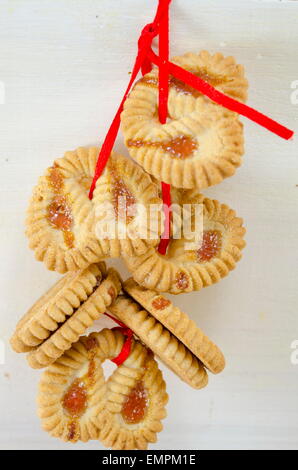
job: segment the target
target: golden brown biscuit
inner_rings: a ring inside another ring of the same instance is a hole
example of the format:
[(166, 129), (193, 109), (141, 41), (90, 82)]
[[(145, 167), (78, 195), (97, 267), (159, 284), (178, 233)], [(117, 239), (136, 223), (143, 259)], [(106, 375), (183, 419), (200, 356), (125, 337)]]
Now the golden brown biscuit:
[[(225, 57), (220, 53), (210, 54), (208, 51), (204, 50), (199, 53), (187, 53), (181, 56), (173, 57), (172, 62), (187, 70), (211, 84), (214, 88), (228, 96), (244, 103), (247, 99), (248, 82), (245, 76), (244, 66), (236, 63), (235, 58), (231, 56)], [(188, 113), (196, 109), (197, 101), (203, 101), (209, 105), (219, 106), (204, 95), (174, 77), (170, 77), (170, 91), (173, 107), (170, 106), (170, 115), (176, 118), (183, 114)]]
[(220, 350), (189, 317), (186, 313), (182, 312), (178, 307), (174, 306), (170, 300), (154, 291), (146, 289), (140, 286), (131, 278), (124, 282), (123, 289), (137, 302), (152, 315), (190, 350), (211, 372), (216, 374), (222, 371), (225, 365), (225, 358)]
[(112, 359), (119, 354), (123, 346), (125, 338), (121, 332), (105, 329), (98, 333), (93, 333), (87, 337), (83, 337), (43, 373), (39, 387), (38, 402), (38, 413), (42, 421), (43, 428), (53, 436), (58, 437), (65, 441), (75, 442), (79, 440), (100, 439), (105, 444), (114, 449), (128, 449), (147, 448), (148, 442), (156, 442), (156, 433), (162, 429), (161, 421), (166, 415), (165, 406), (168, 399), (165, 389), (165, 383), (156, 363), (148, 350), (137, 341), (133, 339), (130, 354), (126, 360), (106, 381), (103, 374), (102, 363), (107, 359)]
[[(128, 254), (142, 254), (151, 245), (157, 245), (161, 229), (157, 227), (157, 233), (145, 232), (144, 239), (149, 238), (147, 243), (134, 234), (134, 239), (127, 237), (123, 240), (115, 238), (111, 240), (104, 238), (100, 239), (94, 231), (104, 212), (102, 208), (104, 203), (111, 201), (115, 208), (114, 216), (116, 228), (118, 224), (118, 216), (116, 212), (119, 208), (116, 196), (122, 196), (121, 202), (128, 205), (133, 201), (147, 205), (161, 202), (158, 196), (156, 185), (152, 183), (147, 174), (133, 162), (118, 154), (112, 153), (106, 169), (98, 180), (93, 199), (89, 200), (89, 190), (94, 175), (96, 163), (100, 149), (96, 147), (85, 148), (81, 147), (74, 151), (66, 152), (63, 158), (56, 159), (52, 167), (48, 168), (44, 176), (40, 177), (38, 185), (34, 189), (27, 213), (26, 226), (26, 233), (29, 239), (29, 246), (34, 250), (36, 258), (44, 262), (48, 269), (63, 273), (84, 268), (90, 264), (106, 258), (120, 256), (123, 249)], [(142, 217), (135, 218), (138, 222)]]
[(89, 297), (60, 325), (40, 344), (27, 355), (28, 364), (33, 368), (42, 368), (51, 364), (70, 348), (72, 344), (78, 340), (79, 336), (83, 334), (99, 317), (113, 301), (117, 296), (121, 288), (121, 283), (119, 275), (113, 268), (109, 268), (106, 277)]
[(109, 379), (108, 383), (107, 402), (105, 408), (99, 413), (97, 422), (100, 429), (100, 439), (106, 446), (115, 450), (128, 450), (137, 449), (146, 450), (149, 443), (155, 443), (157, 440), (157, 434), (164, 428), (161, 422), (166, 416), (165, 406), (168, 400), (168, 396), (166, 392), (166, 386), (161, 372), (152, 354), (149, 353), (142, 368), (138, 370), (134, 366), (128, 365), (120, 366)]
[[(93, 197), (95, 209), (95, 216), (90, 215), (84, 227), (84, 231), (88, 245), (94, 252), (103, 253), (110, 257), (119, 257), (123, 252), (128, 256), (135, 254), (142, 254), (151, 246), (156, 246), (163, 230), (161, 209), (162, 201), (159, 195), (158, 187), (144, 171), (131, 160), (119, 155), (111, 155), (103, 172), (96, 184)], [(155, 206), (157, 210), (149, 210)]]
[[(192, 227), (194, 223), (197, 209), (202, 203), (203, 219), (203, 231), (201, 243), (195, 242), (189, 250), (189, 244), (193, 240), (185, 237), (183, 232), (187, 225), (182, 224), (182, 234), (175, 238), (174, 234), (177, 229), (173, 223), (173, 233), (165, 256), (159, 254), (155, 249), (151, 248), (141, 256), (123, 257), (136, 282), (146, 288), (160, 292), (168, 292), (174, 294), (194, 291), (214, 284), (228, 274), (230, 270), (234, 269), (241, 256), (241, 251), (245, 245), (243, 237), (245, 233), (242, 219), (236, 216), (235, 212), (226, 205), (199, 195), (192, 191), (177, 191), (173, 193), (173, 202), (175, 202), (175, 195), (179, 194), (178, 207), (185, 207), (191, 215), (189, 219)], [(195, 236), (199, 232), (194, 230), (191, 236)]]
[[(236, 169), (241, 163), (241, 157), (243, 153), (243, 129), (237, 115), (215, 104), (200, 93), (171, 76), (169, 82), (170, 87), (168, 105), (169, 116), (166, 124), (160, 124), (158, 118), (158, 70), (154, 69), (137, 82), (125, 103), (121, 118), (121, 125), (125, 139), (125, 143), (132, 157), (149, 173), (158, 179), (177, 187), (202, 189), (221, 182), (225, 178), (233, 175)], [(220, 54), (210, 55), (206, 50), (198, 54), (188, 54), (172, 59), (179, 65), (209, 82), (219, 90), (234, 98), (245, 101), (247, 89), (247, 82), (244, 76), (243, 67), (236, 64), (232, 57), (225, 58)]]
[(104, 253), (94, 253), (87, 243), (81, 232), (87, 217), (94, 209), (93, 202), (89, 200), (88, 193), (94, 172), (95, 165), (99, 149), (92, 148), (88, 149), (80, 148), (75, 151), (66, 152), (63, 158), (56, 159), (52, 167), (47, 169), (44, 176), (40, 177), (38, 184), (34, 189), (27, 212), (26, 227), (26, 233), (29, 239), (29, 246), (34, 250), (36, 259), (44, 262), (48, 269), (63, 273), (84, 268), (93, 262), (97, 262), (104, 257)]
[(157, 320), (145, 310), (130, 297), (126, 295), (120, 295), (109, 308), (109, 311), (129, 327), (158, 357), (184, 381), (194, 388), (199, 389), (205, 387), (208, 382), (208, 376), (201, 362), (196, 358), (192, 352), (185, 347), (183, 343), (172, 334)]
[(104, 262), (91, 265), (86, 269), (68, 273), (57, 281), (45, 294), (41, 296), (17, 324), (16, 329), (10, 341), (12, 348), (17, 352), (25, 352), (33, 349), (40, 344), (69, 317), (70, 317), (79, 306), (88, 299), (101, 282), (102, 275), (106, 275), (106, 267)]

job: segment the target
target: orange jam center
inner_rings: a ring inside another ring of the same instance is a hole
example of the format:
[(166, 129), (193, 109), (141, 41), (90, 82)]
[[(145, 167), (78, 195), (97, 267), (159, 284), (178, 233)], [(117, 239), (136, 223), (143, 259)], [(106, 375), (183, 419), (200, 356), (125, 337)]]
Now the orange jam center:
[(187, 275), (187, 274), (182, 271), (178, 272), (177, 271), (175, 282), (176, 280), (176, 285), (178, 289), (183, 290), (188, 288), (189, 286), (189, 279)]
[(198, 260), (201, 262), (205, 262), (210, 260), (217, 255), (221, 247), (221, 233), (217, 230), (208, 230), (210, 231), (205, 231), (203, 234), (203, 238), (201, 247), (197, 252)]
[(131, 191), (127, 187), (122, 179), (117, 175), (115, 170), (111, 170), (112, 180), (112, 200), (117, 218), (126, 219), (127, 223), (131, 222), (134, 216), (134, 211), (132, 207), (136, 204), (136, 200)]
[(149, 76), (145, 75), (136, 82), (136, 84), (138, 83), (143, 84), (149, 87), (153, 87), (153, 88), (157, 86), (158, 85), (158, 81), (157, 77), (153, 76)]
[(124, 420), (127, 424), (136, 424), (141, 422), (144, 420), (148, 406), (148, 394), (144, 386), (143, 382), (139, 381), (136, 385), (131, 391), (123, 404), (121, 413)]
[(63, 407), (67, 413), (72, 417), (79, 417), (85, 412), (87, 405), (87, 390), (84, 382), (77, 378), (71, 385), (66, 392), (63, 398)]
[(52, 201), (48, 207), (48, 219), (52, 225), (54, 225), (57, 229), (64, 230), (68, 230), (71, 226), (72, 222), (72, 218), (71, 211), (67, 203), (65, 196), (59, 196), (54, 197)]
[[(215, 87), (222, 84), (227, 82), (229, 80), (228, 77), (221, 75), (216, 75), (209, 72), (205, 67), (195, 71), (190, 69), (189, 72), (202, 79), (211, 85)], [(189, 85), (178, 79), (172, 76), (171, 76), (169, 80), (169, 85), (174, 88), (178, 92), (196, 97), (200, 96), (202, 93)], [(146, 75), (137, 82), (143, 84), (149, 87), (158, 87), (158, 78), (154, 76), (146, 76)]]
[(169, 300), (163, 297), (159, 297), (155, 299), (154, 299), (152, 303), (152, 305), (155, 309), (160, 310), (162, 310), (169, 306), (172, 303)]
[(182, 135), (175, 138), (169, 140), (157, 142), (138, 140), (129, 139), (127, 142), (128, 147), (134, 147), (138, 148), (143, 147), (149, 147), (162, 148), (165, 152), (169, 153), (171, 157), (180, 159), (184, 159), (189, 157), (197, 150), (198, 146), (197, 142), (191, 137), (186, 135)]
[[(215, 87), (224, 83), (227, 82), (227, 77), (223, 76), (217, 76), (208, 72), (205, 68), (198, 71), (194, 71), (190, 70), (191, 73), (202, 79), (211, 85)], [(186, 95), (191, 95), (197, 97), (201, 95), (201, 91), (197, 90), (178, 79), (172, 76), (170, 79), (170, 86), (174, 87), (176, 91), (182, 93)]]
[(73, 220), (71, 209), (68, 203), (67, 198), (63, 191), (64, 189), (64, 180), (63, 176), (56, 165), (50, 168), (49, 174), (47, 177), (49, 185), (51, 189), (55, 195), (50, 203), (47, 208), (47, 218), (52, 226), (57, 229), (62, 231), (65, 243), (68, 248), (73, 248), (74, 244), (74, 235), (71, 229), (72, 224)]
[(83, 376), (74, 380), (62, 398), (62, 406), (64, 410), (69, 417), (68, 428), (68, 440), (75, 442), (79, 436), (79, 419), (86, 411), (88, 404), (88, 389), (95, 384), (96, 361), (95, 360), (97, 352), (98, 343), (95, 337), (88, 337), (85, 344), (89, 361), (87, 373)]
[(65, 230), (63, 231), (64, 241), (65, 243), (68, 248), (73, 248), (74, 246), (74, 233), (69, 230)]
[(56, 193), (60, 193), (63, 189), (64, 185), (64, 180), (63, 176), (59, 170), (57, 166), (54, 165), (54, 166), (50, 168), (50, 171), (48, 176), (47, 177), (52, 190)]

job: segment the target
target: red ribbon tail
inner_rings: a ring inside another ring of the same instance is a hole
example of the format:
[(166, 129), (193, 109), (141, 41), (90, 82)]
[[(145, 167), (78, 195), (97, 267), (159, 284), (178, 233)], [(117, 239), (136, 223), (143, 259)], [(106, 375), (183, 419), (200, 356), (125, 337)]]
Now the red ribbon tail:
[[(169, 70), (170, 74), (207, 96), (213, 101), (222, 106), (232, 111), (244, 116), (260, 125), (278, 136), (287, 140), (293, 137), (294, 133), (293, 131), (282, 125), (260, 112), (222, 93), (199, 77), (173, 63), (169, 62)], [(151, 49), (149, 53), (149, 57), (152, 62), (159, 67), (162, 66), (162, 61)]]
[(89, 193), (89, 199), (93, 199), (93, 193), (98, 179), (101, 175), (112, 151), (120, 126), (120, 117), (125, 101), (134, 82), (145, 60), (150, 62), (148, 55), (153, 37), (158, 33), (155, 31), (150, 31), (146, 26), (143, 30), (139, 40), (139, 48), (136, 60), (133, 69), (130, 80), (122, 100), (111, 125), (105, 138), (97, 160), (95, 172)]
[(129, 356), (131, 351), (132, 341), (132, 336), (127, 336), (127, 337), (118, 356), (111, 360), (114, 363), (118, 366), (122, 365), (126, 360)]
[(121, 350), (119, 354), (114, 358), (110, 360), (115, 363), (118, 367), (119, 366), (124, 363), (129, 356), (131, 351), (133, 332), (132, 330), (119, 320), (106, 312), (104, 314), (111, 319), (120, 326), (113, 328), (113, 330), (117, 330), (121, 332), (126, 338), (124, 342)]
[(164, 205), (164, 212), (165, 220), (164, 227), (164, 232), (160, 240), (158, 248), (158, 252), (162, 255), (165, 255), (170, 241), (170, 233), (171, 213), (170, 209), (171, 205), (171, 194), (170, 185), (166, 183), (162, 182), (162, 197)]
[[(158, 107), (159, 117), (160, 124), (165, 124), (167, 120), (168, 112), (169, 77), (169, 1), (164, 0), (165, 9), (161, 22), (160, 20), (159, 43), (159, 55), (160, 59), (159, 72), (159, 103)], [(171, 202), (170, 185), (166, 183), (162, 182), (162, 196), (164, 207), (165, 222), (164, 225), (164, 231), (158, 247), (158, 252), (163, 255), (165, 255), (170, 241), (170, 229), (171, 217), (170, 210)]]

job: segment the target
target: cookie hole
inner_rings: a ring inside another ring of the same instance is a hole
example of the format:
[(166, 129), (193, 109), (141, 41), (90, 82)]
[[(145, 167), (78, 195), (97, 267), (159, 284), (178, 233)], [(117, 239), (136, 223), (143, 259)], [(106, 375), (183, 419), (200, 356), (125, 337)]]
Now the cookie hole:
[(117, 368), (117, 365), (111, 361), (110, 360), (106, 360), (102, 365), (104, 377), (106, 382)]

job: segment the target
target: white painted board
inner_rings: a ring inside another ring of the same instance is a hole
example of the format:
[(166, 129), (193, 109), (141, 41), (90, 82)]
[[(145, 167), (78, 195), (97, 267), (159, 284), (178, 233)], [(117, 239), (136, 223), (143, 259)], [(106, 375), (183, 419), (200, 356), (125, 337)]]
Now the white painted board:
[[(0, 366), (0, 449), (46, 449), (79, 448), (102, 449), (101, 444), (95, 442), (73, 446), (54, 440), (41, 430), (35, 410), (36, 389), (40, 373), (29, 369), (24, 358), (9, 350), (8, 341), (17, 320), (58, 276), (45, 270), (43, 264), (35, 261), (24, 234), (24, 213), (32, 187), (48, 165), (65, 151), (81, 145), (98, 144), (104, 136), (126, 86), (136, 50), (136, 43), (141, 27), (153, 18), (156, 2), (152, 0), (0, 0), (0, 291), (2, 307), (0, 313), (0, 337), (6, 353)], [(291, 343), (298, 338), (297, 285), (297, 214), (298, 178), (297, 139), (287, 143), (245, 119), (246, 147), (244, 163), (233, 178), (224, 181), (221, 185), (208, 189), (205, 193), (231, 205), (245, 219), (247, 247), (237, 269), (217, 285), (196, 293), (176, 297), (175, 301), (222, 347), (227, 359), (227, 369), (219, 376), (211, 377), (209, 386), (201, 391), (192, 390), (163, 367), (170, 397), (165, 428), (154, 449), (298, 449), (298, 366), (291, 363)], [(298, 49), (298, 1), (173, 0), (171, 10), (171, 53), (175, 55), (204, 48), (234, 56), (245, 66), (250, 85), (249, 104), (296, 130), (298, 122), (298, 98), (291, 86), (298, 87), (297, 53)], [(115, 149), (126, 152), (120, 135)], [(120, 261), (115, 261), (123, 274), (128, 275)]]

